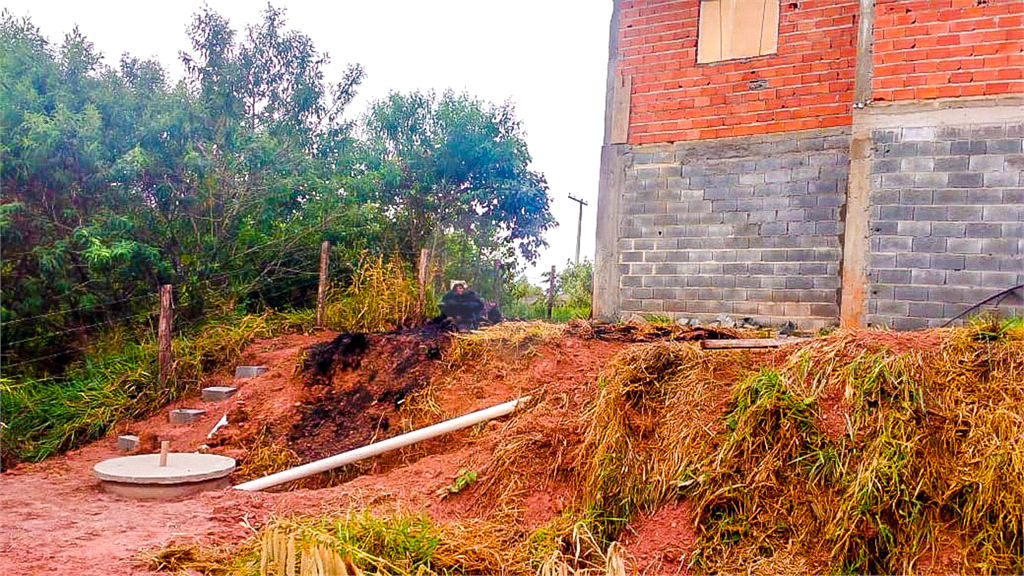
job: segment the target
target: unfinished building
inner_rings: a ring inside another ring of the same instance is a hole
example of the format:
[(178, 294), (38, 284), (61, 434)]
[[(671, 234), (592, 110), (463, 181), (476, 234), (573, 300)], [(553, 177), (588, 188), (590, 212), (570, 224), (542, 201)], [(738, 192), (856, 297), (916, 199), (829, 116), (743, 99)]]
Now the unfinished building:
[(611, 25), (605, 127), (599, 195), (594, 311), (601, 318), (654, 314), (710, 320), (722, 313), (772, 324), (790, 320), (809, 330), (830, 324), (886, 326), (908, 329), (938, 325), (990, 294), (1024, 282), (1024, 3), (1017, 0), (615, 0)]

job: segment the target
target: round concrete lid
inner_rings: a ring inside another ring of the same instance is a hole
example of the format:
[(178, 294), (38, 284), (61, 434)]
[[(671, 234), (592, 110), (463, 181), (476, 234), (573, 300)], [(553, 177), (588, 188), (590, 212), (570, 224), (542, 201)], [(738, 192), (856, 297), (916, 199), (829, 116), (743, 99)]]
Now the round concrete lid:
[(235, 460), (229, 457), (210, 454), (186, 453), (169, 453), (167, 460), (167, 465), (163, 467), (159, 466), (160, 454), (150, 454), (121, 457), (100, 462), (94, 466), (94, 473), (100, 480), (134, 484), (173, 484), (204, 481), (224, 477), (231, 473), (235, 467)]

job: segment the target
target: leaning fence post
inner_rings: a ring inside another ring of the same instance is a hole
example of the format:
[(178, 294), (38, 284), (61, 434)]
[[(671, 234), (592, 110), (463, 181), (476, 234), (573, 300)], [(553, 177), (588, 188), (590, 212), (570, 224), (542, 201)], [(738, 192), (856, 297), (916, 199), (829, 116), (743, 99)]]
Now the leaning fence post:
[(420, 252), (418, 271), (419, 308), (424, 317), (426, 316), (426, 285), (428, 272), (429, 250), (423, 247)]
[(548, 296), (547, 311), (547, 318), (550, 319), (552, 318), (552, 311), (554, 303), (555, 291), (555, 284), (556, 268), (553, 264), (551, 268), (550, 279), (550, 283)]
[(326, 294), (329, 263), (329, 258), (330, 242), (325, 240), (321, 243), (319, 267), (319, 281), (317, 297), (316, 318), (316, 326), (323, 327), (324, 306)]
[(166, 384), (170, 376), (171, 354), (172, 326), (173, 305), (172, 288), (171, 284), (160, 285), (160, 314), (158, 328), (158, 380), (161, 385)]

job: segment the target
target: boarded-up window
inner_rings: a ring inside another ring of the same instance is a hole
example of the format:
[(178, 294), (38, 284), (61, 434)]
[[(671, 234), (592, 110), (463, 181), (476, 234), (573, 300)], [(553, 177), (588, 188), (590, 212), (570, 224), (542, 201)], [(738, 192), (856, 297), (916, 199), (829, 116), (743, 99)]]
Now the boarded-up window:
[(703, 63), (770, 54), (777, 52), (779, 19), (779, 0), (702, 0), (700, 4), (697, 63)]

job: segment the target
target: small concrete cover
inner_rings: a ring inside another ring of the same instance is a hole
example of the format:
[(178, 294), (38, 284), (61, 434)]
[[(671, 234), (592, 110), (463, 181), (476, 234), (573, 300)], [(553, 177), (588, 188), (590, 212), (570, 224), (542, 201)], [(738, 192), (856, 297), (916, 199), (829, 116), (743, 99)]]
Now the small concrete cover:
[(94, 465), (94, 474), (99, 480), (135, 484), (175, 484), (204, 481), (224, 477), (231, 473), (235, 467), (235, 460), (229, 457), (210, 454), (186, 453), (169, 453), (167, 460), (167, 466), (159, 467), (160, 454), (150, 454), (121, 457), (103, 461)]
[(270, 370), (265, 366), (236, 366), (235, 379), (245, 379), (254, 378), (268, 372)]

